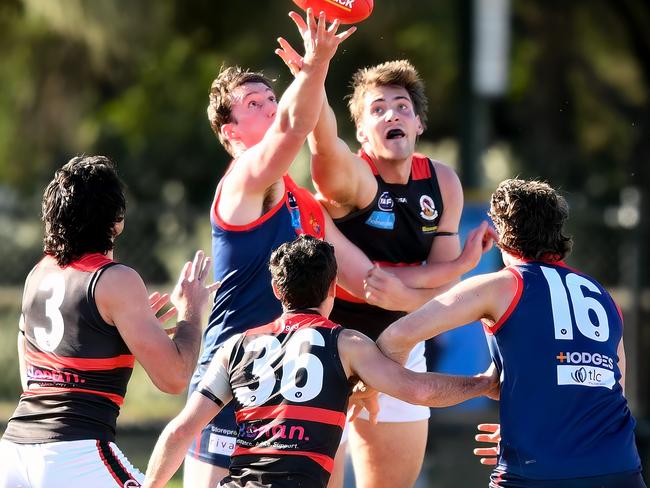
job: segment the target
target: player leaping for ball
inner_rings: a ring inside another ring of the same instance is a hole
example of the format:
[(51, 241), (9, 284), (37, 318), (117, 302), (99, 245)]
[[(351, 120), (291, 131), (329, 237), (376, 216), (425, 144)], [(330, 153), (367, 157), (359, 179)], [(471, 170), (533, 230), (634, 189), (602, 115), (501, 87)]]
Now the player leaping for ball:
[[(414, 67), (403, 59), (359, 70), (353, 78), (354, 91), (349, 103), (361, 148), (356, 155), (338, 135), (335, 116), (325, 97), (319, 121), (308, 140), (312, 156), (312, 177), (324, 204), (340, 231), (374, 261), (380, 264), (371, 271), (365, 283), (374, 290), (364, 301), (343, 292), (337, 294), (332, 319), (344, 326), (354, 328), (375, 339), (384, 328), (407, 312), (416, 308), (478, 264), (482, 251), (488, 250), (493, 232), (485, 222), (473, 231), (461, 254), (458, 229), (463, 204), (463, 194), (459, 179), (450, 167), (414, 152), (416, 139), (424, 130), (427, 106), (423, 83)], [(379, 424), (373, 426), (363, 413), (355, 422), (349, 435), (357, 485), (361, 488), (389, 486), (410, 487), (415, 483), (422, 464), (427, 440), (429, 409), (380, 395)], [(286, 40), (282, 39), (277, 53), (295, 74), (300, 72), (303, 61)], [(425, 371), (424, 342), (412, 351), (405, 366), (416, 371)], [(300, 31), (307, 27), (299, 16), (292, 15)]]
[[(329, 63), (339, 44), (352, 34), (354, 28), (337, 34), (339, 23), (335, 22), (328, 29), (323, 15), (316, 21), (310, 9), (302, 36), (305, 50), (303, 70), (289, 86), (278, 103), (270, 80), (260, 74), (233, 67), (222, 70), (211, 86), (208, 115), (213, 131), (234, 159), (218, 186), (211, 211), (213, 255), (221, 257), (214, 264), (214, 277), (223, 283), (215, 299), (207, 328), (204, 334), (204, 349), (190, 387), (190, 394), (197, 387), (217, 349), (232, 335), (272, 321), (281, 316), (282, 308), (272, 291), (268, 262), (271, 252), (283, 243), (305, 233), (326, 238), (335, 244), (339, 261), (340, 279), (359, 295), (363, 293), (363, 278), (372, 265), (365, 256), (342, 237), (309, 192), (297, 186), (286, 173), (317, 120)], [(208, 424), (189, 451), (185, 465), (184, 485), (189, 488), (212, 487), (226, 474), (237, 433), (233, 410), (227, 408)], [(351, 278), (347, 275), (358, 269), (359, 275)]]

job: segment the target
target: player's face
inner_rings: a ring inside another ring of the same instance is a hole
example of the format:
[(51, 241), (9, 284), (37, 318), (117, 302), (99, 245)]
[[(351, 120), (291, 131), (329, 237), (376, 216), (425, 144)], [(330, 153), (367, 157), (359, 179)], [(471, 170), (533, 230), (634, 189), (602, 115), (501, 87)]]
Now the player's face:
[(245, 83), (232, 91), (232, 107), (231, 111), (235, 135), (247, 148), (259, 143), (275, 119), (278, 103), (273, 91), (263, 83), (256, 82), (252, 83)]
[(403, 160), (411, 157), (415, 149), (416, 138), (423, 130), (419, 117), (415, 113), (412, 101), (406, 89), (398, 86), (383, 86), (369, 89), (366, 93), (364, 99), (364, 108), (361, 119), (357, 128), (357, 136), (365, 151), (377, 158), (388, 160)]

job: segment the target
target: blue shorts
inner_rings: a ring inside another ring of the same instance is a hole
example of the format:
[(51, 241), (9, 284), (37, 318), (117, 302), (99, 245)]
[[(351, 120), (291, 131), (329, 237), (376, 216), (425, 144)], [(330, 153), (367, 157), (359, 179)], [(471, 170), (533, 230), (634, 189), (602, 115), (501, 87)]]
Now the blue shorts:
[(489, 487), (492, 488), (647, 488), (640, 472), (622, 473), (592, 477), (566, 479), (548, 480), (538, 480), (524, 479), (518, 476), (498, 471), (492, 473)]
[[(229, 468), (232, 453), (236, 445), (237, 431), (233, 403), (231, 402), (224, 407), (217, 416), (210, 421), (193, 442), (188, 451), (187, 456), (218, 467)], [(204, 374), (207, 369), (207, 365), (199, 365), (191, 380), (188, 393), (188, 397), (195, 391)]]

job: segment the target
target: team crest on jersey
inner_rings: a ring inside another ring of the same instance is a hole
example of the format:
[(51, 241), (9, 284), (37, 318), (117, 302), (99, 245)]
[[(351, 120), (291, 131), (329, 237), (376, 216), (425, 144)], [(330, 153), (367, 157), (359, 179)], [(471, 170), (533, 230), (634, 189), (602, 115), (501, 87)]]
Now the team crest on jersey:
[(422, 195), (419, 202), (421, 210), (420, 215), (424, 220), (432, 221), (436, 219), (439, 214), (435, 207), (435, 203), (431, 197), (427, 195)]
[(378, 208), (383, 211), (392, 211), (394, 207), (394, 202), (389, 192), (383, 192), (380, 196), (378, 200)]
[(316, 236), (320, 236), (321, 234), (321, 228), (320, 224), (316, 218), (313, 213), (310, 213), (310, 224)]

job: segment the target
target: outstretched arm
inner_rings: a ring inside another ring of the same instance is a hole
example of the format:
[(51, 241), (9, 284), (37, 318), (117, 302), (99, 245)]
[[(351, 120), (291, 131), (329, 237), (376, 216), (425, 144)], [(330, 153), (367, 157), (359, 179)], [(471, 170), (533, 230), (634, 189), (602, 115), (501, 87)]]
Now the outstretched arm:
[[(394, 270), (396, 275), (410, 288), (428, 288), (433, 289), (457, 282), (462, 274), (473, 268), (480, 261), (481, 252), (476, 253), (476, 249), (464, 249), (469, 252), (461, 254), (460, 242), (458, 233), (463, 204), (463, 191), (458, 176), (449, 166), (435, 162), (434, 166), (444, 206), (444, 210), (438, 224), (437, 232), (441, 235), (435, 237), (424, 267), (405, 267)], [(438, 290), (435, 294), (438, 294), (445, 290)]]
[(197, 391), (193, 392), (183, 410), (165, 428), (161, 434), (155, 446), (148, 464), (144, 486), (150, 488), (163, 487), (179, 468), (192, 441), (196, 436), (232, 397), (227, 370), (228, 358), (237, 336), (227, 341), (216, 353)]
[(324, 15), (319, 16), (317, 23), (310, 9), (307, 10), (307, 23), (295, 11), (290, 14), (297, 25), (303, 40), (305, 51), (301, 69), (280, 99), (274, 121), (263, 137), (262, 141), (242, 153), (228, 175), (223, 188), (244, 188), (246, 193), (260, 194), (286, 173), (308, 135), (316, 125), (323, 99), (323, 87), (330, 61), (340, 44), (355, 31), (354, 27), (338, 34), (339, 21), (335, 21), (327, 29)]
[(417, 310), (391, 324), (379, 337), (377, 343), (384, 354), (397, 361), (403, 361), (418, 342), (434, 337), (448, 330), (482, 319), (494, 323), (502, 317), (515, 296), (517, 289), (517, 280), (510, 272), (503, 270), (495, 273), (481, 275), (469, 278), (456, 285), (448, 291), (431, 300)]
[[(352, 209), (366, 206), (373, 198), (377, 189), (375, 178), (365, 162), (351, 151), (347, 143), (338, 136), (337, 120), (329, 103), (323, 86), (323, 100), (317, 124), (308, 137), (309, 146), (312, 154), (311, 165), (312, 178), (317, 189), (328, 209), (335, 218), (346, 214)], [(276, 51), (295, 76), (301, 71), (303, 64), (303, 59), (284, 38), (279, 38), (281, 48)], [(297, 24), (303, 19), (294, 18)], [(340, 177), (344, 174), (345, 178)]]
[(375, 266), (368, 275), (364, 284), (365, 298), (367, 302), (380, 307), (391, 310), (413, 311), (428, 301), (434, 296), (443, 292), (453, 284), (461, 275), (475, 267), (482, 255), (490, 249), (496, 237), (495, 231), (484, 221), (480, 226), (469, 233), (463, 252), (459, 258), (449, 262), (431, 263), (417, 268), (412, 274), (416, 280), (419, 275), (427, 274), (427, 284), (433, 288), (413, 288), (406, 285), (402, 280), (408, 281), (409, 277), (407, 273), (414, 267), (402, 268), (382, 268)]
[(382, 354), (372, 340), (357, 331), (347, 329), (339, 335), (339, 351), (344, 364), (352, 375), (356, 375), (368, 386), (410, 403), (435, 407), (451, 406), (481, 395), (490, 393), (498, 380), (495, 376), (479, 375), (472, 377), (457, 376), (434, 373), (417, 373), (406, 369)]

